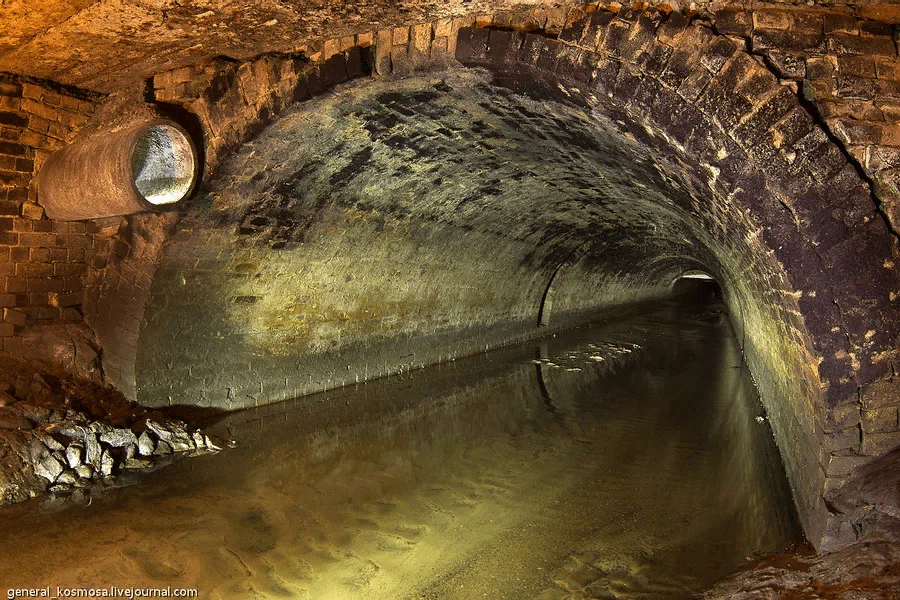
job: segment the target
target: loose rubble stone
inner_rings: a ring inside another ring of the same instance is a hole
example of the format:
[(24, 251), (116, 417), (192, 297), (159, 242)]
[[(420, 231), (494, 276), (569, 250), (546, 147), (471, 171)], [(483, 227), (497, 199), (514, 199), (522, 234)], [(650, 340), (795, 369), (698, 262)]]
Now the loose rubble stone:
[(47, 456), (39, 462), (35, 464), (34, 469), (35, 474), (45, 479), (51, 483), (55, 482), (58, 477), (63, 471), (63, 467), (57, 459), (51, 456)]
[(62, 435), (71, 439), (75, 439), (84, 440), (86, 432), (85, 428), (80, 425), (69, 423), (64, 423), (51, 426), (53, 431), (57, 432)]
[(162, 441), (170, 445), (175, 452), (187, 451), (193, 449), (193, 441), (187, 432), (184, 424), (177, 421), (171, 421), (161, 422), (151, 419), (147, 419), (146, 424), (148, 429), (152, 432)]
[(95, 470), (99, 470), (101, 465), (102, 448), (93, 433), (85, 432), (84, 437), (86, 451), (85, 462), (91, 464)]
[[(136, 471), (154, 469), (174, 461), (173, 445), (180, 451), (190, 451), (204, 439), (202, 432), (192, 435), (188, 433), (187, 425), (160, 412), (149, 413), (113, 390), (82, 381), (73, 381), (56, 374), (45, 376), (18, 362), (9, 365), (0, 360), (0, 505), (22, 501), (52, 491), (65, 495), (75, 488), (94, 491), (134, 484), (139, 478)], [(157, 454), (156, 433), (145, 424), (149, 416), (157, 432), (171, 441), (161, 443)]]
[(136, 443), (137, 439), (134, 433), (128, 429), (113, 429), (100, 434), (100, 441), (108, 445), (116, 448), (123, 447)]
[(73, 485), (77, 482), (77, 477), (73, 470), (66, 470), (61, 473), (57, 479), (58, 483)]
[(107, 450), (103, 450), (101, 457), (100, 465), (99, 469), (101, 474), (105, 477), (111, 476), (113, 471), (114, 465), (114, 460), (111, 454)]
[(49, 450), (54, 451), (64, 451), (65, 447), (60, 443), (52, 437), (48, 435), (39, 435), (38, 438)]
[(74, 469), (82, 464), (82, 460), (84, 448), (81, 443), (74, 442), (70, 444), (66, 450), (66, 457), (69, 467)]
[(145, 430), (138, 439), (138, 453), (142, 456), (149, 456), (153, 454), (155, 449), (155, 444)]

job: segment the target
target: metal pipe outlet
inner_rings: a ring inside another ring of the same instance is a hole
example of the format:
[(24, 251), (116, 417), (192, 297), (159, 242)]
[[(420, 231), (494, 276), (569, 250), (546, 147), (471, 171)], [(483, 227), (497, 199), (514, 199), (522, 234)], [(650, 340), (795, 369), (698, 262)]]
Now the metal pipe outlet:
[(138, 123), (115, 130), (95, 133), (52, 154), (42, 166), (37, 179), (39, 201), (49, 218), (67, 221), (89, 219), (152, 211), (175, 204), (188, 197), (196, 184), (199, 171), (197, 151), (189, 132), (173, 121), (162, 118)]

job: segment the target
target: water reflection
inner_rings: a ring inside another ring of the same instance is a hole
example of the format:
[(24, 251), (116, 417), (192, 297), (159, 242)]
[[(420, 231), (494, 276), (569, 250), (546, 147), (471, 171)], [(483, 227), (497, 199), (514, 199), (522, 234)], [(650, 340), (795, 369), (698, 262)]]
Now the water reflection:
[(798, 537), (784, 477), (766, 424), (757, 422), (761, 409), (729, 327), (712, 314), (672, 302), (653, 313), (388, 379), (230, 416), (216, 426), (239, 442), (238, 447), (218, 455), (189, 460), (150, 476), (139, 485), (95, 499), (89, 507), (68, 506), (50, 512), (38, 502), (2, 510), (0, 581), (11, 587), (108, 585), (197, 587), (208, 598), (566, 598), (680, 598), (732, 570), (754, 552), (780, 549)]

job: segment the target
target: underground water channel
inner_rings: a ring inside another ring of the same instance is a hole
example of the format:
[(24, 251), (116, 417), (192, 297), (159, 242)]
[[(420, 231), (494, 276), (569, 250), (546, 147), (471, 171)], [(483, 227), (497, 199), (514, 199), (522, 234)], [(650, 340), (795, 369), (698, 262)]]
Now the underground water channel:
[(179, 461), (172, 467), (144, 476), (140, 484), (113, 490), (82, 503), (38, 499), (2, 509), (0, 578), (10, 587), (128, 585), (196, 589), (203, 598), (672, 598), (687, 598), (760, 555), (803, 542), (778, 451), (714, 282), (702, 280), (677, 281), (672, 298), (645, 310), (591, 326), (396, 376), (254, 409), (231, 413), (208, 425), (210, 431), (237, 441), (237, 446), (215, 455)]

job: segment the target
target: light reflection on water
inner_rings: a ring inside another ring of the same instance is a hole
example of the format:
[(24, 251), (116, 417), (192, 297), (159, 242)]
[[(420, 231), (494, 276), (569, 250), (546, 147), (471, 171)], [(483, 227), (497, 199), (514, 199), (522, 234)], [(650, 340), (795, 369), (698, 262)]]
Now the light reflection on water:
[(215, 426), (240, 442), (238, 447), (214, 456), (191, 459), (146, 477), (141, 484), (96, 498), (89, 507), (71, 506), (50, 511), (35, 502), (2, 510), (0, 581), (8, 587), (116, 585), (198, 587), (207, 598), (681, 598), (733, 570), (755, 552), (778, 550), (799, 539), (786, 484), (768, 427), (755, 418), (763, 413), (729, 326), (698, 309), (670, 303), (656, 312), (387, 379), (229, 416)]

